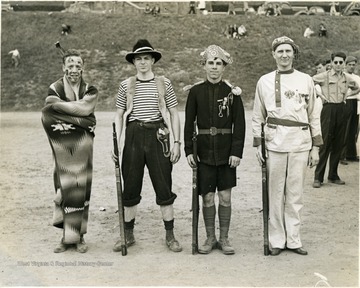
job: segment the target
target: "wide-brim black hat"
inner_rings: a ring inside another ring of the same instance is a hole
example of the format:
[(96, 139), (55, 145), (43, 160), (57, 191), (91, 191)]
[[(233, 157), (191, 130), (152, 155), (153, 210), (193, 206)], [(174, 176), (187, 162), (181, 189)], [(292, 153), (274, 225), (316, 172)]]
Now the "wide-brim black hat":
[(125, 58), (129, 63), (133, 64), (133, 60), (135, 56), (135, 55), (144, 54), (150, 54), (154, 57), (155, 61), (155, 63), (161, 59), (162, 55), (160, 52), (155, 50), (149, 42), (149, 41), (145, 39), (141, 39), (137, 41), (133, 48), (133, 51), (126, 54)]

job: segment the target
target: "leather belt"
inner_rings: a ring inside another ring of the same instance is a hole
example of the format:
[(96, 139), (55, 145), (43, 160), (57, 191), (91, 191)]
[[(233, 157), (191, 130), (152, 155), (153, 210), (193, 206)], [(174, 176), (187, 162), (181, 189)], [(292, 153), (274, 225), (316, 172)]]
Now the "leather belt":
[(201, 134), (214, 136), (218, 134), (232, 134), (232, 129), (228, 128), (221, 128), (211, 127), (208, 129), (200, 129), (198, 130), (198, 134), (201, 135)]
[(129, 123), (134, 123), (138, 125), (139, 126), (149, 129), (156, 129), (162, 127), (163, 127), (164, 123), (163, 120), (161, 120), (150, 122), (146, 122), (138, 120), (135, 120)]
[(267, 123), (270, 124), (285, 126), (309, 126), (309, 124), (307, 123), (290, 120), (286, 119), (282, 119), (278, 118), (268, 117), (267, 119)]
[(286, 119), (282, 119), (278, 118), (268, 117), (267, 119), (267, 123), (271, 125), (268, 125), (269, 128), (276, 128), (276, 126), (272, 127), (270, 126), (274, 125), (278, 125), (290, 127), (303, 127), (302, 130), (306, 130), (309, 128), (309, 124), (307, 123), (290, 120)]

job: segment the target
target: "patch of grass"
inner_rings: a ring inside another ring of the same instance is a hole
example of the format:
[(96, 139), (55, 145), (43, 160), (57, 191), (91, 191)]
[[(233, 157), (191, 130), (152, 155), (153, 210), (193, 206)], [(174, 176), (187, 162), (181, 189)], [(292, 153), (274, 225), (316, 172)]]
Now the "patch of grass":
[[(301, 57), (296, 64), (296, 69), (310, 74), (314, 72), (314, 62), (320, 58), (329, 58), (332, 51), (339, 50), (360, 57), (359, 40), (353, 36), (355, 31), (360, 31), (359, 17), (299, 16), (263, 17), (239, 15), (235, 16), (219, 15), (163, 15), (156, 17), (139, 15), (82, 13), (54, 12), (50, 14), (45, 12), (2, 12), (1, 22), (1, 111), (40, 110), (43, 106), (49, 84), (62, 77), (61, 58), (54, 45), (55, 41), (60, 41), (63, 47), (79, 49), (85, 56), (86, 65), (85, 79), (99, 89), (100, 96), (97, 110), (115, 110), (115, 97), (120, 82), (135, 73), (135, 69), (124, 60), (124, 53), (131, 50), (138, 38), (147, 38), (154, 47), (163, 53), (163, 59), (155, 65), (155, 72), (167, 76), (172, 82), (181, 106), (185, 105), (187, 94), (181, 90), (186, 85), (194, 83), (204, 78), (204, 69), (198, 64), (199, 53), (211, 44), (218, 44), (230, 53), (234, 59), (234, 64), (227, 67), (225, 77), (232, 83), (241, 87), (243, 91), (243, 101), (247, 107), (251, 107), (256, 84), (259, 77), (275, 68), (274, 61), (271, 55), (271, 42), (275, 37), (286, 35), (292, 38), (300, 46)], [(248, 37), (241, 40), (227, 39), (220, 34), (227, 24), (244, 24), (249, 32)], [(329, 38), (317, 38), (305, 39), (302, 33), (308, 24), (317, 31), (320, 23), (324, 23), (328, 30)], [(6, 53), (16, 48), (21, 52), (21, 63), (17, 70), (11, 67), (10, 56)], [(73, 33), (66, 36), (60, 35), (62, 22), (72, 26)]]

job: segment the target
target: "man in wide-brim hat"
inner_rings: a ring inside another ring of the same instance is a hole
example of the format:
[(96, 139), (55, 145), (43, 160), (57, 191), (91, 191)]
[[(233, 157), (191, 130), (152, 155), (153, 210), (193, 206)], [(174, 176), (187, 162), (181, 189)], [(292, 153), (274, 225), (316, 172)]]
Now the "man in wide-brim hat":
[[(169, 249), (174, 252), (180, 252), (182, 249), (173, 232), (174, 224), (174, 215), (173, 204), (177, 196), (172, 190), (172, 179), (171, 175), (172, 167), (180, 158), (180, 122), (177, 110), (178, 102), (170, 80), (164, 77), (155, 76), (152, 70), (153, 64), (160, 60), (162, 56), (160, 52), (156, 51), (146, 39), (140, 39), (134, 46), (132, 52), (126, 54), (125, 59), (130, 63), (134, 65), (137, 71), (136, 75), (125, 80), (120, 85), (116, 101), (117, 112), (115, 117), (115, 121), (119, 143), (121, 143), (121, 132), (126, 126), (125, 137), (125, 143), (122, 155), (122, 172), (124, 183), (123, 196), (125, 223), (125, 238), (127, 246), (133, 245), (135, 241), (133, 232), (137, 206), (140, 202), (145, 164), (147, 166), (156, 196), (156, 202), (160, 207), (166, 232), (166, 243)], [(115, 252), (121, 251), (121, 241), (117, 241), (113, 248)], [(170, 134), (168, 130), (172, 130), (173, 142), (172, 149), (170, 149)], [(167, 119), (166, 113), (169, 112), (171, 121)]]
[(133, 51), (126, 54), (125, 58), (129, 63), (134, 64), (133, 61), (135, 57), (135, 56), (146, 53), (146, 54), (150, 54), (154, 59), (154, 63), (158, 62), (162, 57), (162, 56), (161, 52), (155, 50), (151, 45), (146, 39), (141, 39), (134, 45), (133, 50)]

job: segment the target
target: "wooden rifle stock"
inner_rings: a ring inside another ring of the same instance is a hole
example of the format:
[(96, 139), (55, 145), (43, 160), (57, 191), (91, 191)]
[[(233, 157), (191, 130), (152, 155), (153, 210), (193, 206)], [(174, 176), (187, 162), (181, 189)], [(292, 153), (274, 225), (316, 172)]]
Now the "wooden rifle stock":
[(125, 235), (125, 223), (124, 214), (123, 197), (122, 184), (121, 177), (120, 164), (118, 146), (117, 138), (116, 127), (115, 123), (113, 123), (113, 137), (114, 153), (116, 157), (115, 162), (116, 187), (117, 189), (118, 210), (119, 220), (120, 232), (120, 236), (122, 255), (123, 256), (127, 255), (127, 251)]
[(196, 163), (196, 165), (192, 170), (192, 254), (194, 255), (198, 253), (198, 233), (199, 213), (199, 197), (198, 193), (197, 172), (198, 168), (197, 167), (198, 163), (197, 162), (197, 137), (196, 128), (197, 124), (195, 119), (194, 124), (192, 141), (193, 143), (193, 156)]
[(269, 213), (268, 186), (267, 170), (266, 163), (266, 153), (265, 144), (264, 123), (262, 123), (261, 126), (261, 150), (262, 156), (264, 160), (262, 163), (262, 191), (263, 219), (263, 223), (264, 251), (264, 255), (267, 256), (269, 255), (269, 245), (268, 224)]

